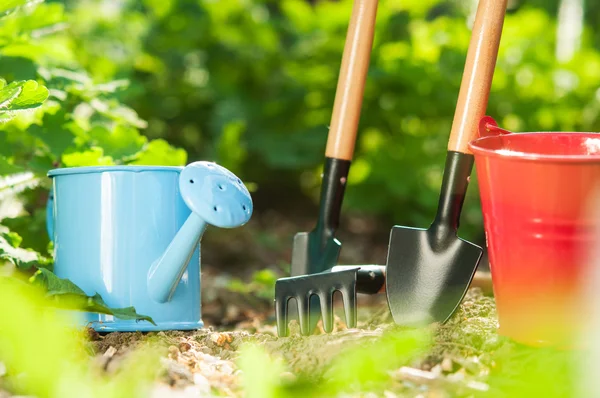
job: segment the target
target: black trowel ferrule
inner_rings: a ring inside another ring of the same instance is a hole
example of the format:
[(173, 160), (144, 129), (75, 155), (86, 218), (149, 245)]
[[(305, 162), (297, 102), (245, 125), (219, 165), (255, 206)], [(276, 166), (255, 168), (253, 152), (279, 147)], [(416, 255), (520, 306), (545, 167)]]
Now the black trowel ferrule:
[(328, 239), (331, 239), (339, 225), (340, 220), (340, 216), (344, 193), (351, 162), (348, 160), (326, 157), (324, 167), (323, 179), (321, 187), (321, 195), (318, 221), (314, 231), (314, 235), (319, 238), (321, 249), (325, 247)]
[(437, 213), (434, 221), (431, 227), (437, 229), (441, 238), (451, 234), (455, 235), (459, 227), (461, 211), (465, 198), (474, 161), (474, 155), (453, 151), (448, 151), (447, 155)]

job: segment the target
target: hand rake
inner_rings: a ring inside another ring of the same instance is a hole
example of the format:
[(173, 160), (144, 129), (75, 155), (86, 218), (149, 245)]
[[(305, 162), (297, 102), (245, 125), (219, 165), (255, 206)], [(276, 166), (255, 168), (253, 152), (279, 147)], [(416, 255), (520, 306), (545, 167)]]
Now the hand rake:
[[(279, 291), (289, 291), (285, 284), (304, 288), (309, 286), (304, 283), (297, 286), (295, 276), (304, 281), (313, 279), (305, 276), (323, 272), (334, 267), (337, 263), (341, 248), (341, 242), (334, 236), (338, 227), (344, 192), (354, 150), (364, 89), (373, 39), (378, 0), (355, 0), (347, 34), (326, 148), (324, 170), (321, 192), (319, 216), (315, 228), (310, 232), (302, 232), (295, 235), (292, 253), (291, 270), (291, 277), (278, 280)], [(310, 329), (314, 329), (319, 318), (318, 307), (318, 296), (313, 296), (310, 307), (314, 309), (310, 318)], [(276, 305), (281, 306), (276, 289)], [(299, 314), (302, 319), (306, 318), (305, 314)], [(287, 320), (287, 308), (285, 314)]]

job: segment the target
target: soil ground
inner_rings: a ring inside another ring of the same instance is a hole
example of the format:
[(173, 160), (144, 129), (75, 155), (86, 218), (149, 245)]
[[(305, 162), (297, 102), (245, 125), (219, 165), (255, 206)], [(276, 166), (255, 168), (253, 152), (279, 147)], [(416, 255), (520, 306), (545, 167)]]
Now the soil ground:
[[(310, 218), (299, 214), (295, 221), (278, 213), (265, 212), (242, 228), (231, 230), (208, 230), (202, 244), (202, 310), (205, 329), (191, 332), (113, 333), (104, 335), (88, 330), (93, 362), (108, 376), (118, 373), (127, 364), (127, 360), (149, 344), (159, 349), (161, 359), (151, 397), (163, 397), (248, 396), (238, 364), (240, 350), (247, 343), (254, 343), (283, 365), (280, 373), (274, 376), (277, 382), (301, 388), (304, 382), (314, 386), (325, 385), (335, 372), (336, 360), (354, 348), (360, 348), (365, 362), (363, 375), (372, 371), (384, 357), (376, 358), (375, 344), (398, 332), (398, 328), (392, 321), (384, 295), (359, 296), (359, 323), (356, 329), (346, 329), (341, 306), (336, 307), (336, 321), (333, 333), (327, 335), (319, 327), (312, 336), (300, 336), (296, 321), (290, 321), (290, 337), (279, 338), (276, 332), (273, 305), (273, 284), (275, 279), (287, 275), (293, 236), (296, 232), (311, 230)], [(335, 395), (342, 397), (418, 397), (491, 396), (490, 376), (498, 366), (498, 354), (513, 356), (518, 359), (509, 363), (518, 369), (530, 353), (515, 350), (517, 345), (497, 335), (497, 320), (490, 280), (484, 263), (459, 309), (445, 325), (432, 325), (433, 344), (399, 365), (394, 365), (378, 376), (384, 387), (372, 388), (367, 384), (352, 388), (352, 393)], [(338, 235), (344, 244), (340, 264), (385, 264), (389, 227), (368, 218), (353, 217), (342, 222), (349, 227)], [(267, 376), (259, 375), (259, 383), (268, 382)], [(400, 351), (391, 351), (387, 356), (393, 358)], [(10, 395), (0, 391), (0, 398)]]
[[(361, 311), (358, 329), (347, 329), (343, 321), (336, 315), (336, 328), (331, 335), (318, 330), (311, 336), (301, 336), (292, 320), (291, 336), (284, 338), (278, 338), (273, 324), (261, 322), (257, 320), (241, 323), (233, 330), (224, 331), (213, 328), (191, 332), (123, 333), (113, 333), (102, 336), (91, 331), (91, 339), (97, 357), (107, 373), (116, 372), (126, 358), (150, 340), (162, 347), (164, 356), (163, 368), (154, 391), (155, 397), (244, 396), (236, 362), (238, 350), (244, 343), (255, 342), (273, 357), (283, 359), (287, 369), (280, 375), (282, 379), (295, 379), (299, 377), (317, 379), (326, 374), (335, 358), (346, 350), (379, 339), (394, 327), (384, 306), (371, 306), (368, 311)], [(395, 370), (389, 377), (395, 387), (387, 392), (386, 397), (403, 396), (415, 396), (440, 397), (453, 396), (488, 390), (484, 380), (494, 362), (489, 352), (505, 343), (496, 334), (495, 310), (492, 298), (484, 296), (480, 288), (470, 290), (457, 314), (446, 324), (434, 330), (435, 342), (431, 350), (413, 361), (410, 365)], [(358, 396), (365, 396), (360, 392), (355, 392)]]
[[(310, 218), (298, 214), (296, 220), (268, 210), (243, 228), (226, 231), (208, 231), (203, 242), (202, 274), (203, 318), (207, 328), (196, 332), (112, 333), (104, 336), (91, 332), (95, 354), (108, 373), (118, 371), (120, 363), (150, 339), (162, 346), (164, 355), (163, 370), (154, 390), (155, 397), (244, 396), (237, 364), (238, 350), (246, 342), (256, 342), (274, 358), (280, 358), (287, 368), (281, 375), (281, 380), (297, 380), (301, 377), (319, 381), (330, 369), (332, 362), (342, 353), (356, 346), (380, 339), (395, 328), (388, 310), (384, 295), (359, 297), (359, 323), (357, 329), (346, 329), (342, 307), (337, 302), (334, 332), (328, 335), (318, 328), (313, 336), (301, 337), (295, 319), (290, 322), (290, 337), (277, 338), (272, 299), (272, 279), (287, 275), (293, 234), (312, 228)], [(496, 318), (489, 277), (483, 272), (478, 277), (456, 315), (447, 324), (435, 329), (433, 348), (417, 358), (408, 366), (396, 369), (389, 377), (394, 389), (386, 392), (386, 397), (426, 394), (421, 396), (443, 397), (463, 391), (467, 393), (486, 389), (485, 378), (493, 361), (487, 353), (501, 342), (496, 333)], [(369, 218), (353, 217), (342, 221), (349, 227), (338, 235), (344, 244), (340, 264), (385, 264), (388, 228)], [(266, 281), (255, 277), (257, 270), (270, 270)]]

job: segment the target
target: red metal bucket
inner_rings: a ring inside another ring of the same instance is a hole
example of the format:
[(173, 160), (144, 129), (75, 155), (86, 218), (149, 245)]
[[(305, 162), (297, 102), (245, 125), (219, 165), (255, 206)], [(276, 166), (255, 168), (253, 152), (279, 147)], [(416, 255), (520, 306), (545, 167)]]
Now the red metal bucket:
[(600, 243), (597, 239), (598, 219), (589, 215), (590, 205), (600, 182), (600, 133), (554, 132), (511, 133), (498, 127), (492, 118), (486, 116), (479, 125), (480, 137), (468, 144), (475, 158), (494, 292), (499, 319), (499, 333), (526, 344), (572, 346), (585, 320), (589, 317), (582, 303), (582, 292), (590, 261), (590, 251)]

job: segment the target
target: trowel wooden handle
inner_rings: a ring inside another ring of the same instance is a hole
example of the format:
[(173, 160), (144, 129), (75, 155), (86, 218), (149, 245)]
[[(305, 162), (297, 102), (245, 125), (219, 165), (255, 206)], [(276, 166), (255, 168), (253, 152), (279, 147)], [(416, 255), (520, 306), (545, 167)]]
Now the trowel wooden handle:
[(348, 160), (352, 160), (363, 97), (364, 88), (371, 54), (377, 9), (378, 0), (355, 0), (346, 39), (336, 93), (326, 150), (326, 157)]
[(479, 2), (469, 47), (449, 142), (447, 150), (470, 154), (468, 147), (468, 142), (477, 137), (480, 119), (485, 115), (497, 57), (507, 5), (507, 0), (479, 0)]

